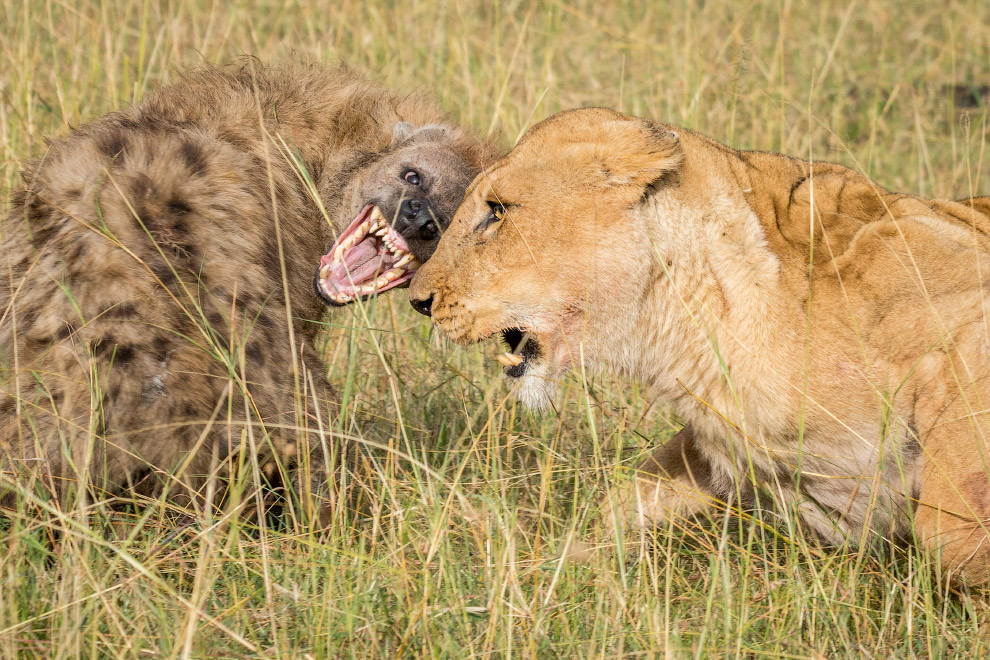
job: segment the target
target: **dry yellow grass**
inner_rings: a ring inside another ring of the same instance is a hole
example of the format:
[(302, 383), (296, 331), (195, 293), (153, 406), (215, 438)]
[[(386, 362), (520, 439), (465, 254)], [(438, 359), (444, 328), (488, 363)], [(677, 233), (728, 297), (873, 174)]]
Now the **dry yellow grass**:
[[(155, 507), (115, 524), (108, 514), (85, 519), (53, 512), (44, 518), (4, 521), (0, 567), (0, 658), (406, 657), (980, 657), (988, 654), (990, 615), (985, 597), (952, 596), (913, 549), (858, 554), (824, 547), (749, 520), (716, 522), (709, 530), (677, 529), (659, 534), (652, 554), (599, 552), (610, 540), (597, 533), (598, 499), (617, 469), (677, 425), (637, 386), (609, 378), (568, 381), (556, 414), (535, 418), (508, 401), (489, 347), (457, 350), (436, 338), (399, 292), (361, 313), (352, 309), (329, 319), (326, 350), (329, 375), (346, 399), (344, 430), (362, 436), (374, 450), (379, 478), (373, 521), (342, 525), (319, 539), (287, 528), (258, 531), (223, 517), (184, 528), (167, 527)], [(986, 85), (990, 85), (990, 4), (982, 0), (941, 3), (913, 2), (835, 3), (685, 1), (676, 3), (514, 2), (210, 2), (203, 0), (0, 0), (0, 176), (3, 204), (25, 158), (41, 152), (44, 137), (129, 102), (185, 66), (252, 53), (262, 58), (342, 59), (401, 89), (428, 88), (463, 122), (512, 142), (528, 126), (554, 111), (580, 105), (604, 105), (694, 128), (740, 148), (766, 149), (850, 164), (889, 188), (948, 198), (990, 193), (990, 159)]]

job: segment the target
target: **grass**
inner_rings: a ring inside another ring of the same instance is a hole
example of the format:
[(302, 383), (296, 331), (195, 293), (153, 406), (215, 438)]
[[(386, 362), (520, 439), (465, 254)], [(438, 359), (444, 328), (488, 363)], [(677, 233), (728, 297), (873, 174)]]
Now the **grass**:
[[(719, 519), (700, 531), (685, 524), (658, 532), (651, 551), (604, 552), (614, 542), (599, 530), (601, 496), (640, 452), (671, 435), (677, 423), (636, 384), (605, 376), (587, 383), (572, 375), (553, 414), (532, 416), (508, 400), (489, 347), (466, 350), (447, 345), (410, 309), (402, 292), (380, 301), (363, 316), (354, 309), (330, 317), (326, 335), (327, 373), (346, 399), (341, 428), (374, 446), (377, 476), (370, 521), (344, 520), (319, 537), (286, 525), (257, 529), (242, 520), (215, 516), (186, 527), (169, 524), (161, 505), (84, 517), (60, 511), (5, 522), (0, 553), (0, 658), (722, 657), (800, 658), (981, 657), (989, 655), (990, 610), (986, 598), (954, 595), (913, 548), (851, 552), (819, 545), (756, 520)], [(765, 149), (850, 164), (889, 188), (944, 198), (990, 193), (987, 105), (971, 93), (990, 83), (990, 6), (985, 1), (836, 3), (750, 2), (407, 2), (363, 1), (211, 2), (205, 0), (0, 0), (0, 174), (4, 204), (26, 158), (43, 149), (43, 138), (132, 101), (188, 64), (224, 61), (248, 52), (269, 60), (297, 56), (343, 59), (402, 89), (429, 88), (460, 121), (511, 142), (534, 122), (557, 110), (580, 105), (604, 105), (698, 129), (739, 148)]]

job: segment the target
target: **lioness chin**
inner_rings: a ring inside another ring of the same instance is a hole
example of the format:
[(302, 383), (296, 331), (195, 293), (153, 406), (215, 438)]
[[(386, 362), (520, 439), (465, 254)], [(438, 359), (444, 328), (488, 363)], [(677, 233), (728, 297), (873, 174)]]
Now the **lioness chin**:
[(422, 268), (410, 291), (412, 303), (453, 340), (471, 344), (501, 332), (511, 351), (500, 356), (508, 379), (531, 405), (548, 401), (558, 380), (577, 363), (627, 373), (647, 382), (687, 425), (643, 462), (628, 487), (618, 489), (617, 523), (634, 527), (702, 513), (710, 507), (768, 497), (781, 509), (796, 511), (805, 526), (831, 543), (911, 536), (937, 553), (945, 570), (972, 583), (987, 583), (990, 560), (987, 524), (990, 513), (990, 331), (984, 315), (990, 299), (990, 206), (986, 198), (954, 203), (888, 192), (864, 176), (837, 164), (808, 162), (770, 153), (736, 151), (699, 134), (603, 109), (581, 109), (557, 115), (532, 128), (511, 153), (475, 178), (432, 260)]

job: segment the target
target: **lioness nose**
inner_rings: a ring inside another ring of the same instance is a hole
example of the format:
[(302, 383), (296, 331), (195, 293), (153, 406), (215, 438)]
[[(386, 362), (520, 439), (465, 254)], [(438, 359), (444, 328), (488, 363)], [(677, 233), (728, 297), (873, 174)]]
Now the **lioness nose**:
[(416, 311), (427, 316), (431, 316), (431, 309), (434, 297), (432, 294), (425, 300), (410, 299), (410, 303)]

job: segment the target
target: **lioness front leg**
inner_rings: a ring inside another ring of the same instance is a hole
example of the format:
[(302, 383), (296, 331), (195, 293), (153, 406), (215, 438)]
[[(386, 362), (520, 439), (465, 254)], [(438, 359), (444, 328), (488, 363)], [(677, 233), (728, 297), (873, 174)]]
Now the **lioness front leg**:
[(639, 465), (632, 481), (622, 485), (613, 491), (605, 524), (614, 533), (617, 527), (627, 530), (655, 526), (664, 521), (693, 518), (714, 507), (724, 506), (726, 494), (714, 478), (711, 465), (698, 449), (692, 428), (687, 426), (656, 450)]

